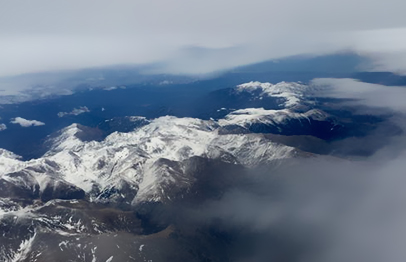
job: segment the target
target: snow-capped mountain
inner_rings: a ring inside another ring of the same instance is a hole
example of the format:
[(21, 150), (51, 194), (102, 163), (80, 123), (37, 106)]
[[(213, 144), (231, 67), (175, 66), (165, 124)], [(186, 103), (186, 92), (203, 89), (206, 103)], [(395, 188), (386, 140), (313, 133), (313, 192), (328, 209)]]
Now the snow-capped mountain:
[[(38, 187), (39, 195), (43, 194), (49, 187), (54, 188), (71, 187), (70, 193), (76, 195), (82, 190), (91, 197), (93, 201), (102, 201), (105, 193), (114, 189), (116, 196), (123, 199), (129, 203), (144, 201), (161, 201), (167, 198), (171, 198), (170, 192), (162, 192), (164, 185), (179, 186), (193, 183), (192, 179), (186, 175), (185, 161), (195, 156), (214, 159), (218, 158), (224, 161), (249, 167), (295, 156), (297, 151), (293, 148), (278, 144), (264, 138), (258, 134), (238, 134), (220, 135), (217, 130), (224, 124), (211, 120), (207, 121), (189, 118), (179, 118), (167, 116), (156, 119), (147, 125), (128, 133), (114, 132), (101, 142), (80, 140), (81, 133), (86, 132), (80, 125), (74, 124), (61, 130), (58, 136), (52, 138), (47, 142), (52, 144), (49, 151), (41, 158), (23, 162), (10, 152), (3, 151), (0, 163), (3, 167), (1, 171), (1, 179), (5, 181), (16, 181), (14, 177), (29, 177), (30, 187)], [(179, 176), (184, 183), (179, 184)], [(126, 194), (120, 191), (125, 188)], [(65, 198), (70, 198), (68, 193)], [(113, 196), (109, 195), (109, 201)]]
[(299, 105), (305, 101), (306, 94), (311, 90), (310, 86), (299, 83), (293, 82), (281, 82), (276, 84), (272, 84), (268, 82), (263, 83), (256, 81), (253, 81), (239, 85), (234, 89), (238, 92), (248, 92), (256, 94), (256, 98), (261, 99), (266, 96), (271, 97), (277, 98), (281, 98), (280, 107), (291, 108)]
[[(309, 110), (315, 105), (314, 98), (312, 95), (315, 88), (312, 86), (294, 82), (282, 82), (275, 84), (267, 82), (252, 81), (229, 88), (215, 90), (202, 100), (198, 111), (208, 111), (212, 110), (215, 111), (220, 110), (222, 114), (229, 110), (234, 110), (250, 108), (262, 108), (276, 110), (287, 109), (303, 111)], [(219, 116), (222, 117), (221, 113)]]

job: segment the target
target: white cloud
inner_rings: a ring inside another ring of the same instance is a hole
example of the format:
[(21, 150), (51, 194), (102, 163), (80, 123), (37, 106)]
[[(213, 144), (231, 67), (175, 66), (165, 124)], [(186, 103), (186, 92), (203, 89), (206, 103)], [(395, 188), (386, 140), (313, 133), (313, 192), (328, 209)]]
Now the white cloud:
[(41, 126), (46, 124), (40, 121), (34, 120), (29, 120), (19, 117), (17, 117), (10, 121), (11, 122), (9, 123), (18, 124), (23, 127), (37, 126)]
[(90, 112), (90, 111), (86, 106), (82, 106), (78, 108), (74, 108), (71, 112), (60, 112), (56, 115), (58, 115), (58, 117), (63, 117), (67, 115), (78, 115), (83, 113)]
[(7, 126), (5, 124), (1, 123), (0, 126), (0, 131), (3, 131), (7, 129)]

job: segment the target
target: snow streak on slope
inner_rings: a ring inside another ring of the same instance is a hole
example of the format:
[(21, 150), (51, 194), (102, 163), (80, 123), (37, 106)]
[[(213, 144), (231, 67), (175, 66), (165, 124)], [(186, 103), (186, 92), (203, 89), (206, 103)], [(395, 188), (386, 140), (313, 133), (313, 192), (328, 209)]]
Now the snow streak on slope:
[(30, 253), (32, 246), (33, 243), (36, 236), (36, 234), (35, 233), (32, 237), (26, 240), (22, 241), (19, 248), (15, 253), (10, 261), (11, 262), (16, 262), (23, 261), (26, 259), (27, 259), (29, 253)]

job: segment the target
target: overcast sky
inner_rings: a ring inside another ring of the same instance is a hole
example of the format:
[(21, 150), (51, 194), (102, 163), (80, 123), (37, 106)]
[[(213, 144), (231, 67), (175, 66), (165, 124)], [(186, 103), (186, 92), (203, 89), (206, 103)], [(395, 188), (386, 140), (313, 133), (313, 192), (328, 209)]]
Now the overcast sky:
[[(219, 69), (273, 58), (306, 53), (321, 54), (344, 50), (350, 50), (369, 55), (376, 59), (375, 68), (396, 71), (406, 71), (406, 17), (403, 12), (406, 8), (406, 0), (388, 0), (384, 1), (368, 0), (252, 0), (248, 1), (224, 0), (176, 0), (168, 1), (142, 0), (108, 0), (88, 1), (78, 0), (62, 1), (56, 0), (14, 1), (0, 0), (0, 76), (52, 70), (84, 68), (95, 66), (129, 63), (143, 64), (163, 61), (168, 63), (167, 71), (177, 73), (201, 73)], [(215, 54), (206, 59), (196, 55), (191, 47), (207, 49)]]

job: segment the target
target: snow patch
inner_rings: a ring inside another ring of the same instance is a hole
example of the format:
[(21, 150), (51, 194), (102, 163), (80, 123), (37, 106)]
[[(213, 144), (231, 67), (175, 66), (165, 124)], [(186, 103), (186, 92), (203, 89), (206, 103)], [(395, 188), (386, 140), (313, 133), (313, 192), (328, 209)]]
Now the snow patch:
[(13, 257), (10, 262), (16, 262), (23, 261), (28, 258), (29, 253), (31, 250), (34, 240), (36, 236), (36, 232), (32, 237), (26, 240), (23, 240), (20, 245), (18, 250), (17, 250), (13, 256)]

